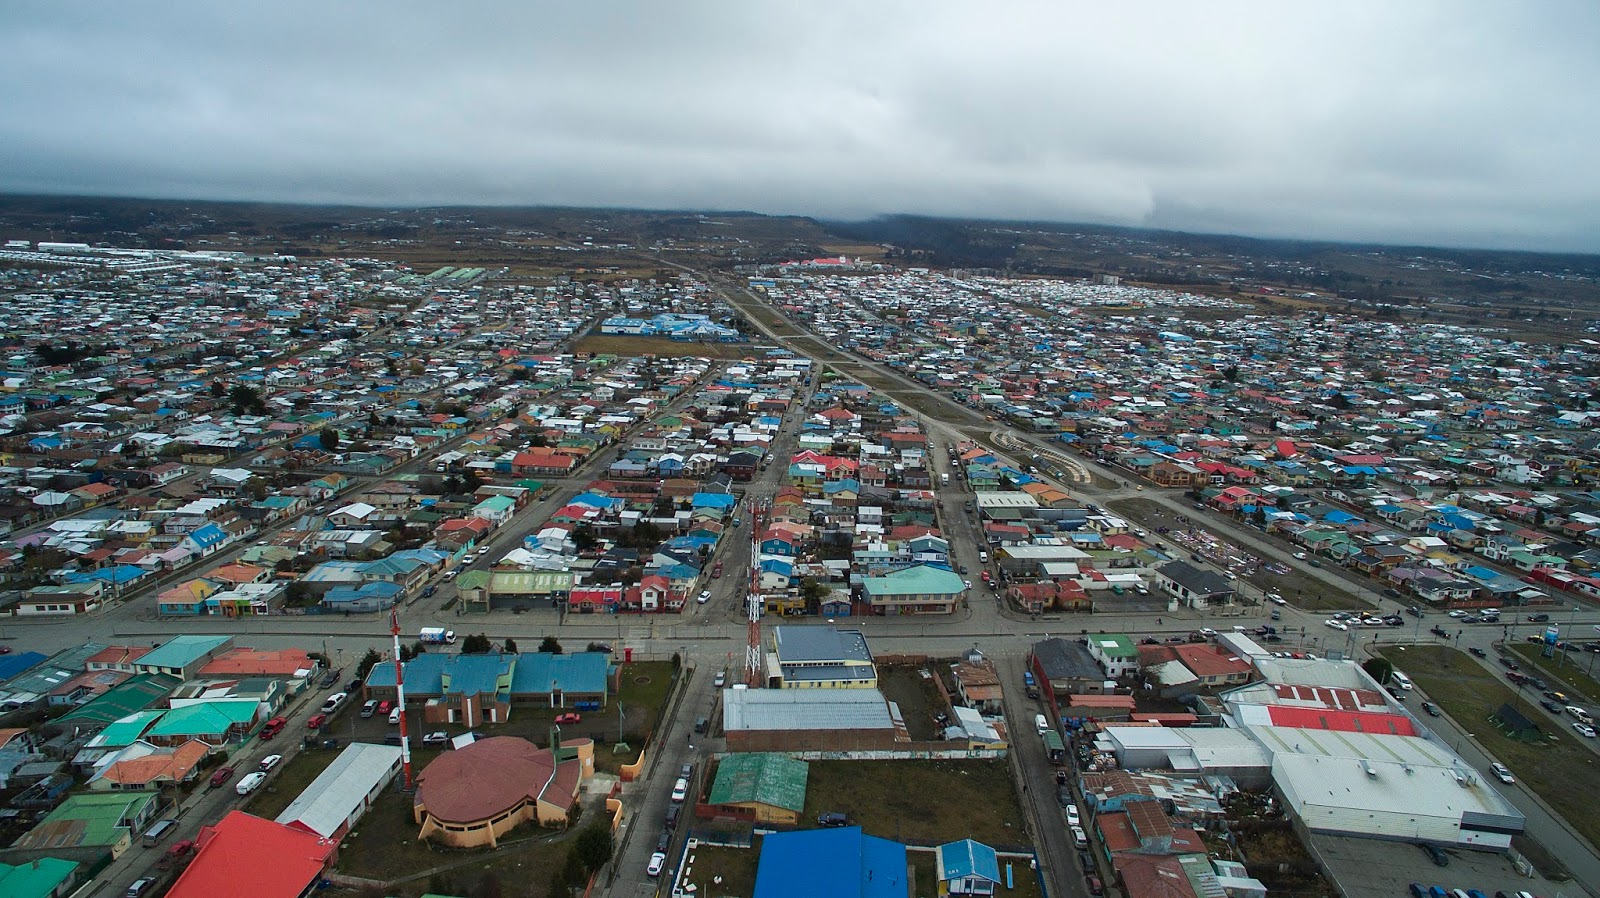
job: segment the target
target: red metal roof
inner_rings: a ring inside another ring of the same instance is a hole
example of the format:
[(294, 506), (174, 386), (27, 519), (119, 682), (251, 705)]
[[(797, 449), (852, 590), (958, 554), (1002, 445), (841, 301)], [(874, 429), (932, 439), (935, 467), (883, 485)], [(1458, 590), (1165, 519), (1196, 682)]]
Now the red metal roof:
[(195, 857), (167, 894), (172, 898), (300, 898), (321, 875), (335, 846), (319, 836), (234, 810), (215, 826), (202, 828)]
[(1410, 719), (1398, 714), (1345, 711), (1325, 709), (1270, 706), (1271, 723), (1278, 726), (1390, 735), (1413, 736), (1418, 735)]

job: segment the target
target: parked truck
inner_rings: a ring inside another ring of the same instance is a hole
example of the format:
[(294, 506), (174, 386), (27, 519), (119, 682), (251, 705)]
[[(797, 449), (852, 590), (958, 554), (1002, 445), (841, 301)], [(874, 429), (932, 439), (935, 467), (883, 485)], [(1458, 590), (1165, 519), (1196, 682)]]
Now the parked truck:
[(456, 643), (456, 636), (454, 632), (441, 627), (425, 627), (420, 630), (419, 639), (422, 643), (431, 644), (447, 645)]

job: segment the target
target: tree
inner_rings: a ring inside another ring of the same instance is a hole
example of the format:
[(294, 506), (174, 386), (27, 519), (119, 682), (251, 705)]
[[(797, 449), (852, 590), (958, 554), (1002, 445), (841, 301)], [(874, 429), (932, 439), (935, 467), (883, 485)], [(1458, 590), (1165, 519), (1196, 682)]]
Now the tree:
[(467, 636), (462, 643), (461, 654), (487, 654), (493, 650), (493, 645), (486, 634), (481, 633)]
[(514, 639), (508, 637), (504, 642), (502, 650), (504, 654), (518, 654), (518, 648)]
[(365, 681), (372, 668), (382, 661), (382, 656), (374, 649), (369, 649), (357, 666), (357, 677)]
[(537, 650), (540, 653), (557, 654), (563, 654), (563, 649), (559, 641), (553, 636), (547, 636), (542, 639)]
[(233, 413), (237, 415), (252, 414), (263, 414), (267, 408), (259, 390), (248, 385), (240, 384), (231, 388), (228, 393), (228, 397)]
[(340, 443), (341, 438), (337, 429), (329, 427), (321, 430), (318, 436), (319, 444), (323, 450), (330, 453), (336, 451)]
[(1385, 684), (1389, 681), (1393, 673), (1393, 664), (1388, 660), (1381, 657), (1373, 657), (1362, 663), (1363, 670), (1369, 674), (1379, 685)]
[(226, 393), (226, 386), (219, 380), (214, 380), (210, 386), (210, 395), (215, 398), (222, 398)]
[(589, 873), (595, 872), (611, 859), (614, 849), (612, 834), (608, 826), (603, 823), (596, 823), (587, 827), (578, 834), (575, 844), (574, 850)]

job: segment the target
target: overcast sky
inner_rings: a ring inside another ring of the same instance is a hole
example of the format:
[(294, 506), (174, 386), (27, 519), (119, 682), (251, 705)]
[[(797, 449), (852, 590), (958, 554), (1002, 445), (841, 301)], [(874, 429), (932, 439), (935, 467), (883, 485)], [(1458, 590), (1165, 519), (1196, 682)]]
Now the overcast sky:
[(660, 2), (430, 2), (318, 0), (74, 3), (10, 0), (0, 5), (0, 191), (378, 204), (556, 204), (748, 210), (848, 218), (896, 212), (1093, 222), (1260, 235), (1600, 252), (1600, 5), (1591, 0), (1340, 2), (1135, 2)]

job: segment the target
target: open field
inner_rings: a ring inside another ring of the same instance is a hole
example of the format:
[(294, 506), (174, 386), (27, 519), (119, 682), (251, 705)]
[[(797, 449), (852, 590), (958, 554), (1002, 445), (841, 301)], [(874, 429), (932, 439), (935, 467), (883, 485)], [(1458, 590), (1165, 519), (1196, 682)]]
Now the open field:
[(698, 357), (727, 360), (735, 360), (756, 355), (757, 351), (749, 343), (709, 343), (677, 341), (661, 337), (613, 335), (590, 335), (580, 339), (574, 344), (573, 351), (581, 353), (608, 354), (626, 357), (650, 355), (661, 357)]
[[(935, 727), (932, 714), (949, 711), (932, 680), (921, 676), (919, 668), (909, 665), (887, 665), (880, 668), (880, 688), (888, 699), (897, 702), (912, 740), (927, 741), (934, 739)], [(948, 661), (930, 660), (927, 670), (935, 676), (940, 675), (939, 667), (948, 670)]]
[[(1592, 841), (1600, 840), (1600, 809), (1591, 798), (1600, 788), (1600, 767), (1595, 764), (1595, 755), (1564, 722), (1557, 724), (1544, 715), (1527, 691), (1520, 696), (1500, 678), (1463, 652), (1440, 645), (1386, 646), (1378, 653), (1406, 672), (1441, 709), (1469, 732), (1488, 753), (1507, 765), (1523, 784), (1537, 793), (1581, 834)], [(1513, 740), (1486, 718), (1507, 702), (1544, 727), (1546, 741), (1528, 742)]]
[(891, 839), (932, 845), (969, 837), (996, 847), (1025, 845), (1029, 842), (1006, 761), (902, 761), (812, 761), (803, 819), (813, 821), (824, 812), (844, 812), (867, 833)]

